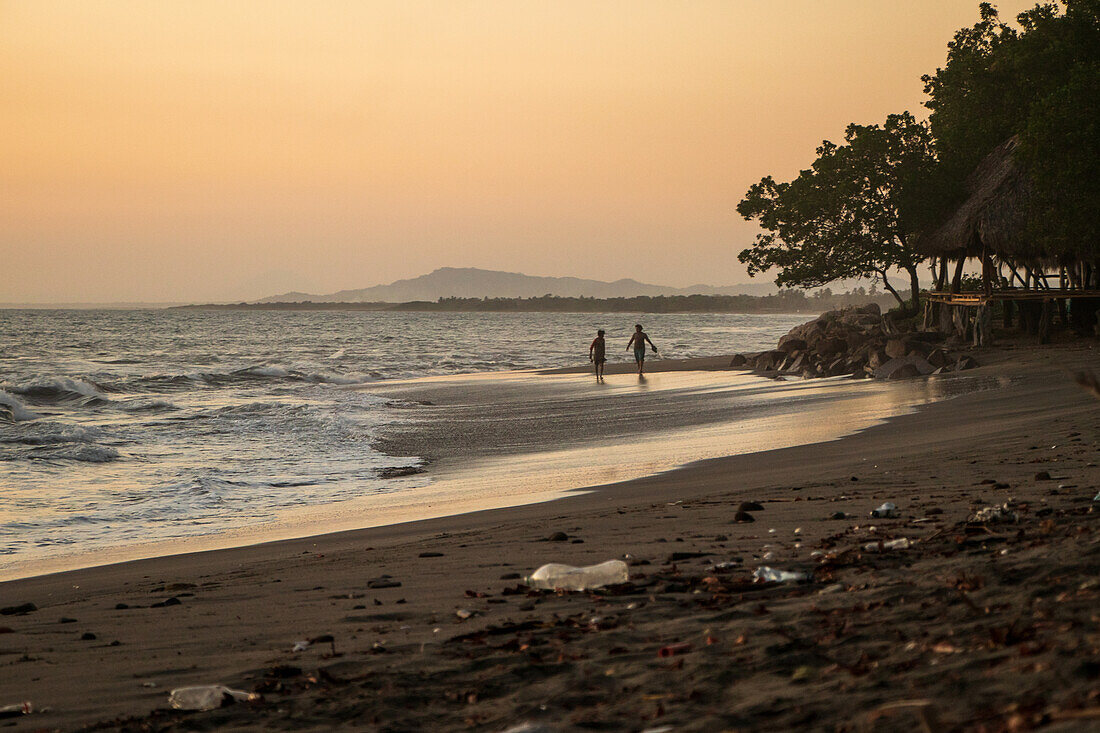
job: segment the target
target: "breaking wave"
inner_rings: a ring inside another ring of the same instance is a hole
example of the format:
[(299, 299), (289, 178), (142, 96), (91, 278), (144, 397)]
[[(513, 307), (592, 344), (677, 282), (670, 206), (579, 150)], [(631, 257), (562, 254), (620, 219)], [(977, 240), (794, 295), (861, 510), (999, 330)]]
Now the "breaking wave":
[(22, 422), (37, 419), (39, 415), (30, 410), (16, 397), (4, 391), (0, 390), (0, 421), (7, 422)]
[(33, 403), (67, 403), (78, 402), (83, 403), (104, 402), (108, 399), (102, 392), (97, 384), (81, 379), (66, 377), (43, 377), (20, 383), (0, 382), (0, 389), (9, 393), (21, 395)]

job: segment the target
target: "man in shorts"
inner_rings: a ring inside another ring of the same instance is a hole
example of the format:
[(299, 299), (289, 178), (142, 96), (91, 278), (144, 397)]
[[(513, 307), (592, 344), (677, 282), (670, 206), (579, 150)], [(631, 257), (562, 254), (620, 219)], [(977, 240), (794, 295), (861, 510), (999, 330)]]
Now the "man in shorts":
[(592, 342), (590, 346), (590, 361), (594, 363), (595, 368), (596, 378), (598, 383), (603, 381), (604, 366), (606, 362), (605, 353), (605, 330), (598, 330), (597, 336)]
[(633, 347), (634, 356), (638, 367), (638, 372), (639, 376), (643, 375), (645, 354), (645, 342), (649, 343), (654, 353), (658, 352), (657, 348), (643, 330), (643, 326), (637, 323), (635, 332), (628, 343), (627, 350), (629, 350)]

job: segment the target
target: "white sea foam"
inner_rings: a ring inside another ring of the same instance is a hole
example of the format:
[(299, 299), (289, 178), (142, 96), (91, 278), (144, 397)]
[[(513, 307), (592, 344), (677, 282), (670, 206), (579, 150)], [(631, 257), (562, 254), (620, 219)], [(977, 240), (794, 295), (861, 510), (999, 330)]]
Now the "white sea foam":
[(18, 398), (0, 389), (0, 419), (7, 419), (13, 422), (19, 422), (28, 421), (36, 419), (40, 416), (27, 408)]
[(78, 396), (88, 398), (106, 400), (106, 396), (93, 384), (84, 380), (67, 377), (39, 377), (24, 382), (16, 383), (5, 382), (0, 384), (0, 388), (10, 393), (15, 393), (35, 399), (48, 400), (70, 399)]
[(15, 426), (0, 433), (0, 443), (14, 443), (38, 446), (77, 443), (95, 443), (103, 437), (102, 431), (97, 428), (49, 421), (39, 421)]
[(322, 372), (307, 374), (308, 381), (338, 385), (346, 385), (363, 384), (377, 381), (377, 377), (370, 374), (359, 372), (354, 372), (343, 374), (339, 374)]
[(260, 365), (241, 370), (241, 374), (249, 374), (257, 376), (262, 376), (284, 378), (290, 376), (290, 371), (283, 367), (278, 365)]
[(56, 446), (52, 446), (28, 452), (25, 457), (34, 459), (67, 460), (89, 463), (104, 463), (116, 460), (121, 457), (119, 452), (113, 448), (105, 446), (90, 444), (67, 444)]

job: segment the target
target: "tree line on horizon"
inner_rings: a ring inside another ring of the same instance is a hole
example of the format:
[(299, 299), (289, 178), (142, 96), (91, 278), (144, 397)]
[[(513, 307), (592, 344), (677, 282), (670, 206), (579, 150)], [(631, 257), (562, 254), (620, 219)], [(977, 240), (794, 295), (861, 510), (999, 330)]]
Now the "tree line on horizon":
[(893, 302), (890, 294), (880, 291), (873, 284), (869, 289), (859, 286), (841, 293), (834, 293), (828, 286), (809, 294), (805, 290), (784, 289), (774, 294), (762, 296), (744, 295), (700, 295), (642, 296), (607, 298), (558, 296), (469, 298), (465, 297), (442, 297), (435, 301), (413, 301), (401, 303), (371, 302), (277, 302), (176, 306), (178, 310), (310, 310), (342, 310), (412, 312), (625, 312), (660, 313), (789, 313), (812, 312), (876, 303), (885, 309)]
[[(752, 276), (775, 269), (778, 287), (814, 288), (847, 278), (877, 279), (900, 307), (915, 311), (919, 305), (919, 268), (930, 259), (935, 280), (935, 259), (920, 248), (920, 239), (934, 231), (965, 199), (967, 178), (990, 153), (1015, 136), (1019, 139), (1015, 160), (1026, 173), (1033, 191), (1027, 210), (1027, 234), (1038, 251), (1092, 261), (1100, 273), (1100, 221), (1096, 215), (1100, 194), (1100, 0), (1063, 0), (1039, 3), (1016, 17), (1018, 27), (1003, 22), (992, 3), (980, 3), (978, 23), (955, 32), (944, 67), (922, 77), (929, 118), (921, 121), (908, 111), (889, 115), (883, 124), (849, 124), (842, 143), (823, 141), (811, 166), (791, 181), (780, 182), (767, 175), (749, 189), (736, 208), (746, 220), (757, 221), (764, 231), (738, 255)], [(889, 273), (903, 271), (909, 280), (908, 294), (893, 284)]]

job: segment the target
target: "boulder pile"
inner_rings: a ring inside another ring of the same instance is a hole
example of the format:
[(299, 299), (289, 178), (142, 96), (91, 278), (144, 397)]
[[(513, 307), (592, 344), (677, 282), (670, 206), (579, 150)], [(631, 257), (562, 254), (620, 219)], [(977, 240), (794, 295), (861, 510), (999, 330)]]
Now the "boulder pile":
[(899, 379), (968, 369), (978, 365), (967, 355), (953, 355), (944, 347), (945, 336), (935, 331), (902, 331), (882, 316), (879, 305), (873, 304), (826, 312), (814, 320), (796, 327), (779, 339), (776, 349), (754, 354), (736, 354), (729, 366), (771, 374), (793, 374), (808, 378), (850, 375), (855, 378)]

